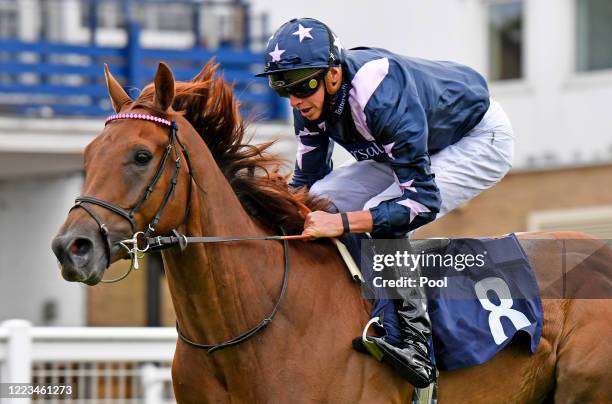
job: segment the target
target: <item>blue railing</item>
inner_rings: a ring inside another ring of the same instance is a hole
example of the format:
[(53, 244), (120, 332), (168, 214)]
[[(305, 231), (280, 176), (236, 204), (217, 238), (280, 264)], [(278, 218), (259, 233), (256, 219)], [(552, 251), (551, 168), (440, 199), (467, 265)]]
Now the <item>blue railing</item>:
[(137, 90), (152, 80), (158, 61), (164, 61), (170, 65), (177, 80), (189, 80), (196, 75), (207, 61), (213, 58), (221, 65), (222, 73), (227, 81), (234, 84), (234, 91), (241, 103), (242, 112), (254, 119), (284, 119), (287, 113), (285, 104), (268, 88), (266, 80), (254, 78), (253, 74), (261, 68), (263, 58), (260, 53), (221, 47), (215, 50), (199, 47), (177, 50), (143, 48), (140, 44), (140, 30), (136, 24), (129, 26), (127, 47), (107, 47), (92, 45), (73, 45), (41, 41), (31, 42), (0, 38), (0, 112), (21, 114), (70, 115), (104, 115), (111, 112), (103, 74), (103, 64), (108, 63), (112, 72), (133, 96), (137, 96)]

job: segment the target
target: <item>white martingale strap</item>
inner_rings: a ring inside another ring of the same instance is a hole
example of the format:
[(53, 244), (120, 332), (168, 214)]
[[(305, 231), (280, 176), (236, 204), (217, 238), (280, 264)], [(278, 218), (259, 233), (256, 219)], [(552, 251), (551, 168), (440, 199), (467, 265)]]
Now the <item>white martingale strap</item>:
[(105, 121), (105, 125), (112, 121), (116, 120), (125, 119), (137, 119), (150, 121), (158, 123), (169, 127), (172, 126), (172, 122), (166, 119), (158, 117), (153, 115), (132, 113), (127, 114), (117, 114), (109, 116)]
[(347, 247), (341, 241), (336, 238), (330, 238), (338, 250), (345, 263), (350, 274), (352, 279), (362, 284), (365, 282), (362, 274), (358, 266), (349, 251)]

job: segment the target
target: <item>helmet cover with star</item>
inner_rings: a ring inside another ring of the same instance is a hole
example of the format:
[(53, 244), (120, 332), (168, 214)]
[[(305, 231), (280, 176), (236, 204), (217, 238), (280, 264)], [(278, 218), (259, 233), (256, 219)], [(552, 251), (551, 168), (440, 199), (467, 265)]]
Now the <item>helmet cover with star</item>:
[(293, 19), (282, 25), (268, 41), (264, 55), (265, 61), (264, 71), (256, 75), (259, 77), (282, 72), (299, 69), (322, 68), (327, 68), (340, 65), (342, 58), (342, 46), (337, 36), (322, 22), (312, 18)]

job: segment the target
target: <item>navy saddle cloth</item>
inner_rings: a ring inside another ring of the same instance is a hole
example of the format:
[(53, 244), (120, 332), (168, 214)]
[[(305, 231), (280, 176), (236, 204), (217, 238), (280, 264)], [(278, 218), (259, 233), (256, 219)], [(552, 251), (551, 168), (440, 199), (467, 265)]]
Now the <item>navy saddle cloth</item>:
[[(433, 342), (436, 364), (440, 370), (459, 369), (484, 363), (510, 343), (515, 336), (523, 334), (529, 338), (531, 351), (535, 353), (541, 336), (543, 323), (543, 312), (540, 295), (533, 270), (515, 235), (510, 234), (500, 238), (472, 238), (429, 240), (414, 240), (410, 242), (412, 256), (418, 257), (428, 301), (428, 307), (433, 329)], [(372, 258), (360, 253), (371, 247), (367, 243), (373, 243), (362, 234), (342, 239), (362, 270), (366, 283), (371, 283), (377, 274), (372, 265)], [(372, 315), (396, 315), (392, 300), (386, 300), (384, 295), (374, 293), (376, 301)], [(376, 239), (374, 243), (385, 242)]]

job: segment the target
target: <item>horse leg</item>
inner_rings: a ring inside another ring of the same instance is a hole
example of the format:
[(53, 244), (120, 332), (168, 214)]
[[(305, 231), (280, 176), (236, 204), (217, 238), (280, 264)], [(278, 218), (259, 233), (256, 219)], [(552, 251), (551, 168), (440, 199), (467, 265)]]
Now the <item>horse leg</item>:
[(609, 320), (612, 316), (612, 302), (608, 300), (590, 299), (570, 300), (564, 331), (558, 350), (558, 360), (556, 366), (556, 375), (555, 403), (612, 403), (612, 398), (612, 344), (609, 339), (612, 332), (612, 325)]

